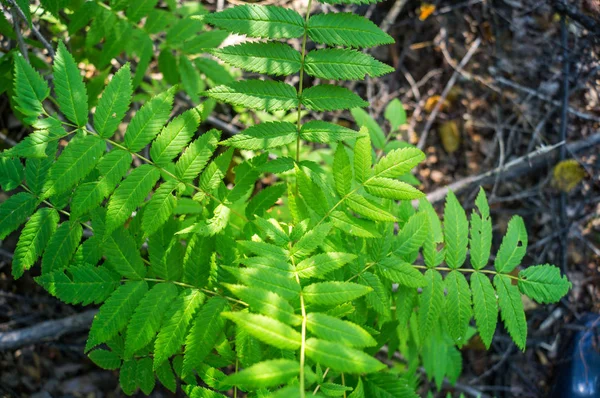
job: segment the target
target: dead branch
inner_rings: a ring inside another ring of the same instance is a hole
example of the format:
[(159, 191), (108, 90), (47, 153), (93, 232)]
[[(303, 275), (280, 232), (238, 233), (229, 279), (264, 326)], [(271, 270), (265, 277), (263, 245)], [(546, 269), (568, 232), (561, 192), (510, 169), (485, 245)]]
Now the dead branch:
[[(427, 195), (427, 199), (433, 204), (443, 201), (447, 194), (448, 190), (458, 193), (476, 185), (483, 185), (494, 181), (499, 175), (503, 178), (510, 179), (531, 173), (539, 169), (548, 164), (554, 164), (557, 162), (559, 155), (558, 149), (564, 145), (564, 141), (555, 145), (543, 147), (527, 155), (518, 158), (505, 164), (503, 167), (498, 167), (485, 173), (474, 176), (467, 177), (442, 188), (436, 190)], [(596, 133), (588, 138), (567, 144), (566, 149), (569, 153), (574, 154), (589, 150), (600, 144), (600, 133)]]
[(47, 321), (39, 323), (33, 326), (8, 332), (0, 333), (0, 351), (14, 350), (23, 346), (56, 339), (65, 334), (89, 329), (97, 310), (89, 310), (82, 313), (77, 314), (60, 319)]

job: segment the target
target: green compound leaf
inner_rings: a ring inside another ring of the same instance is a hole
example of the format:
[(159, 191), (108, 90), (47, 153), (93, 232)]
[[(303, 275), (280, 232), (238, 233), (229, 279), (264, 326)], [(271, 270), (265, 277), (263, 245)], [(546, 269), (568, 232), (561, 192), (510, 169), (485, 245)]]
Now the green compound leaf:
[(103, 140), (96, 136), (90, 135), (85, 136), (77, 135), (68, 145), (50, 169), (48, 181), (46, 183), (43, 198), (47, 198), (51, 196), (60, 194), (70, 189), (91, 172), (106, 150), (106, 144)]
[(333, 174), (336, 190), (341, 197), (348, 195), (352, 187), (353, 173), (349, 158), (345, 148), (343, 145), (338, 145), (335, 153), (333, 165)]
[(104, 253), (106, 256), (108, 264), (117, 272), (123, 276), (130, 279), (142, 279), (145, 275), (147, 271), (140, 254), (138, 245), (129, 232), (123, 228), (118, 228), (111, 234), (106, 236), (103, 242)]
[(396, 217), (384, 210), (379, 206), (371, 202), (362, 196), (357, 194), (351, 194), (347, 196), (346, 201), (347, 206), (356, 213), (365, 217), (371, 220), (376, 221), (393, 222), (397, 220)]
[(153, 143), (150, 150), (150, 155), (155, 164), (162, 166), (167, 166), (183, 149), (191, 140), (197, 130), (201, 120), (201, 107), (191, 109), (178, 116), (166, 125)]
[(260, 149), (265, 150), (275, 148), (289, 144), (296, 141), (298, 136), (296, 125), (288, 122), (264, 122), (251, 127), (235, 135), (231, 138), (224, 141), (223, 144), (239, 149), (256, 150)]
[(405, 261), (412, 262), (416, 257), (420, 248), (425, 241), (429, 232), (427, 214), (420, 212), (412, 215), (404, 225), (398, 234), (398, 239), (399, 245), (395, 248), (394, 253)]
[(309, 255), (321, 245), (322, 245), (331, 230), (332, 226), (330, 223), (322, 223), (322, 224), (312, 229), (305, 234), (295, 243), (290, 251), (291, 255), (297, 258), (301, 258)]
[(240, 5), (216, 13), (205, 15), (203, 21), (230, 32), (258, 38), (283, 39), (298, 38), (304, 34), (304, 19), (294, 10), (276, 6), (246, 5)]
[(376, 229), (376, 224), (372, 223), (368, 221), (349, 217), (349, 216), (342, 212), (338, 211), (334, 211), (329, 215), (335, 227), (350, 235), (351, 235), (363, 238), (376, 238), (381, 236)]
[(378, 197), (396, 200), (409, 200), (418, 199), (425, 196), (422, 192), (408, 184), (401, 181), (384, 178), (373, 177), (365, 181), (365, 189), (371, 194)]
[(45, 250), (42, 260), (42, 274), (58, 270), (62, 270), (68, 267), (73, 256), (80, 242), (83, 233), (81, 224), (73, 221), (67, 221), (60, 225), (50, 239)]
[(106, 370), (118, 370), (121, 366), (121, 358), (115, 353), (111, 351), (103, 349), (98, 349), (91, 351), (87, 356), (99, 367)]
[(57, 100), (61, 111), (67, 118), (81, 128), (86, 125), (88, 121), (88, 98), (86, 89), (80, 72), (74, 59), (61, 40), (58, 45), (58, 48), (53, 67), (55, 91), (57, 96)]
[(289, 76), (299, 71), (301, 67), (301, 54), (289, 45), (277, 42), (258, 43), (248, 42), (238, 45), (225, 47), (211, 51), (212, 54), (231, 65), (252, 72), (280, 76)]
[(322, 143), (327, 143), (345, 140), (354, 139), (358, 137), (358, 132), (340, 125), (317, 120), (312, 120), (302, 125), (300, 132), (301, 138), (308, 141)]
[(333, 252), (329, 252), (327, 253), (323, 253), (307, 258), (296, 265), (296, 271), (300, 278), (312, 278), (310, 277), (322, 278), (327, 274), (347, 264), (356, 259), (356, 255), (347, 253)]
[(106, 229), (109, 234), (120, 226), (124, 225), (125, 222), (148, 195), (160, 177), (160, 172), (153, 165), (145, 164), (134, 169), (117, 188), (110, 199), (107, 208), (107, 224)]
[(475, 202), (479, 215), (474, 208), (471, 216), (470, 231), (470, 261), (474, 269), (481, 270), (487, 263), (490, 256), (492, 241), (492, 224), (489, 207), (484, 190), (481, 187)]
[(255, 364), (250, 367), (229, 376), (222, 382), (227, 385), (234, 385), (248, 389), (256, 389), (273, 387), (287, 382), (299, 374), (300, 367), (298, 362), (287, 359), (271, 359)]
[(361, 16), (351, 13), (331, 13), (327, 14), (319, 14), (310, 18), (308, 26), (308, 34), (311, 39), (317, 43), (332, 46), (340, 46), (362, 48), (394, 43), (394, 39), (384, 32), (371, 21)]
[(306, 286), (302, 291), (303, 296), (307, 303), (332, 306), (342, 304), (356, 299), (372, 291), (370, 287), (350, 282), (342, 282), (335, 281), (331, 282), (326, 282), (316, 283)]
[(151, 235), (164, 225), (172, 214), (177, 202), (176, 197), (172, 195), (178, 184), (178, 181), (167, 181), (160, 186), (155, 192), (152, 197), (148, 202), (145, 209), (142, 220), (142, 229), (145, 231), (146, 235)]
[(327, 340), (358, 348), (375, 346), (377, 343), (369, 333), (357, 324), (339, 319), (325, 314), (317, 313), (309, 313), (307, 316), (307, 329), (318, 337)]
[(518, 288), (521, 292), (539, 303), (554, 303), (559, 301), (562, 297), (566, 295), (571, 287), (571, 285), (566, 276), (561, 276), (560, 268), (547, 264), (541, 265), (531, 266), (519, 272)]
[(42, 253), (56, 229), (59, 218), (58, 214), (54, 209), (46, 208), (40, 208), (27, 222), (22, 231), (14, 253), (12, 264), (12, 274), (16, 280), (23, 275), (24, 271), (32, 267)]
[(300, 348), (302, 338), (299, 332), (285, 324), (269, 317), (262, 315), (254, 314), (243, 312), (222, 312), (222, 316), (234, 322), (245, 330), (251, 335), (257, 339), (265, 343), (284, 350), (295, 350)]
[(81, 184), (75, 190), (71, 203), (71, 217), (76, 219), (94, 209), (107, 197), (111, 194), (117, 185), (129, 170), (132, 160), (132, 156), (129, 152), (119, 149), (113, 149), (98, 162), (97, 168), (100, 172), (101, 178), (97, 181)]
[(348, 347), (338, 343), (324, 341), (315, 338), (311, 338), (306, 341), (306, 355), (314, 361), (326, 367), (342, 372), (357, 374), (360, 373), (371, 373), (379, 371), (385, 368), (386, 366), (371, 356), (363, 352), (353, 348)]
[(195, 321), (186, 340), (186, 345), (182, 370), (182, 377), (192, 374), (194, 369), (199, 369), (205, 359), (215, 346), (223, 331), (225, 322), (221, 315), (224, 310), (228, 308), (227, 301), (221, 297), (216, 296), (211, 298), (203, 305), (195, 316)]
[(430, 335), (441, 313), (443, 307), (444, 291), (444, 287), (441, 274), (437, 270), (428, 269), (425, 274), (425, 282), (420, 299), (418, 315), (419, 331), (422, 341)]
[(390, 257), (380, 261), (377, 265), (378, 270), (385, 278), (394, 283), (397, 283), (403, 286), (412, 287), (425, 287), (426, 281), (421, 272), (410, 264), (392, 257)]
[(528, 241), (527, 237), (527, 233), (523, 219), (519, 216), (513, 216), (509, 221), (506, 234), (503, 239), (495, 259), (494, 265), (496, 270), (500, 273), (510, 273), (514, 268), (520, 264), (527, 251), (527, 245)]
[(479, 272), (471, 274), (470, 282), (473, 298), (473, 304), (474, 316), (480, 336), (486, 347), (489, 349), (496, 328), (498, 315), (498, 305), (495, 291), (488, 277)]
[(364, 80), (366, 76), (377, 77), (394, 71), (394, 69), (366, 54), (358, 51), (345, 49), (322, 49), (309, 52), (306, 56), (305, 63), (306, 72), (310, 75), (318, 78), (330, 80)]
[(365, 135), (357, 139), (354, 149), (354, 171), (356, 180), (360, 183), (365, 183), (371, 176), (372, 154), (371, 142), (369, 136)]
[(115, 291), (120, 284), (120, 276), (105, 267), (98, 267), (88, 264), (70, 267), (66, 270), (60, 270), (44, 274), (34, 280), (53, 296), (68, 304), (75, 304), (88, 305), (92, 303), (98, 304), (102, 302)]
[(285, 184), (275, 184), (265, 188), (256, 194), (249, 202), (246, 208), (246, 216), (250, 219), (256, 216), (263, 216), (265, 212), (274, 205), (283, 194), (285, 192), (286, 188)]
[(28, 117), (28, 120), (34, 120), (44, 112), (43, 106), (42, 102), (47, 98), (50, 93), (48, 85), (43, 78), (24, 58), (20, 53), (16, 53), (14, 57), (15, 68), (14, 71), (14, 84), (15, 94), (14, 99), (17, 105), (17, 109), (22, 113)]
[(194, 289), (186, 289), (179, 294), (171, 303), (165, 314), (162, 327), (159, 332), (154, 345), (154, 370), (158, 369), (171, 356), (178, 352), (184, 343), (190, 324), (194, 315), (205, 299), (205, 295), (199, 291)]
[(407, 147), (409, 148), (405, 148), (392, 150), (377, 163), (374, 168), (374, 174), (376, 177), (397, 178), (407, 173), (425, 159), (425, 154), (419, 149)]
[(98, 345), (112, 339), (115, 335), (126, 327), (138, 304), (148, 290), (147, 282), (143, 281), (132, 281), (124, 284), (115, 290), (102, 306), (99, 312), (95, 317), (91, 327), (85, 350), (86, 352)]
[(369, 103), (363, 100), (357, 95), (348, 89), (344, 87), (327, 84), (321, 84), (309, 88), (303, 91), (301, 99), (302, 104), (309, 110), (322, 111), (343, 110), (358, 107), (365, 107), (369, 105)]
[(235, 268), (227, 267), (226, 269), (230, 272), (241, 282), (249, 286), (256, 287), (274, 292), (285, 299), (290, 300), (297, 298), (300, 291), (300, 287), (295, 281), (291, 279), (283, 272), (267, 268)]
[(283, 82), (256, 80), (246, 80), (218, 86), (203, 93), (205, 95), (216, 100), (243, 107), (270, 112), (281, 110), (289, 110), (297, 107), (298, 103), (297, 93), (294, 87)]
[(444, 241), (446, 245), (446, 253), (445, 260), (448, 266), (452, 269), (456, 269), (462, 266), (466, 258), (468, 241), (468, 223), (465, 211), (452, 191), (449, 191), (446, 200), (446, 204), (444, 210)]
[(447, 321), (449, 334), (454, 339), (455, 343), (461, 346), (466, 343), (466, 338), (467, 330), (471, 316), (471, 291), (468, 283), (463, 274), (458, 271), (451, 271), (446, 277), (444, 281), (447, 293), (445, 301), (445, 314)]
[(505, 275), (498, 275), (494, 276), (494, 285), (496, 288), (501, 315), (505, 326), (516, 345), (522, 350), (526, 350), (527, 324), (520, 292), (516, 285), (512, 285), (511, 278)]
[(220, 132), (213, 129), (204, 134), (190, 144), (185, 150), (177, 162), (175, 168), (175, 174), (181, 179), (185, 181), (190, 181), (197, 177), (202, 171), (210, 159), (217, 146), (220, 136)]
[(174, 95), (172, 89), (153, 98), (144, 104), (141, 109), (137, 112), (131, 120), (125, 132), (124, 141), (125, 146), (132, 152), (138, 152), (148, 144), (155, 138), (167, 121), (171, 112)]
[(130, 359), (135, 352), (145, 347), (155, 336), (161, 325), (164, 314), (168, 306), (176, 297), (178, 292), (175, 285), (168, 283), (158, 283), (146, 293), (137, 306), (133, 315), (128, 323), (125, 342), (125, 349), (124, 353), (125, 359)]
[(277, 320), (290, 325), (297, 326), (301, 323), (301, 318), (294, 314), (294, 309), (284, 298), (273, 292), (258, 288), (240, 285), (225, 284), (225, 287), (242, 300), (248, 304), (250, 308), (260, 313), (271, 317)]
[(123, 119), (130, 105), (132, 92), (133, 92), (130, 68), (129, 64), (126, 64), (116, 72), (104, 91), (98, 102), (94, 115), (94, 127), (100, 136), (106, 138), (110, 138), (114, 133), (120, 123)]

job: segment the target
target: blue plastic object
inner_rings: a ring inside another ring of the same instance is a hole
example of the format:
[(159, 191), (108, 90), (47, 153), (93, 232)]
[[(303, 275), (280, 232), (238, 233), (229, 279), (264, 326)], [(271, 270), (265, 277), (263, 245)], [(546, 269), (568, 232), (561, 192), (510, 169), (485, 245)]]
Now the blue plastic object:
[(559, 398), (582, 398), (595, 397), (600, 398), (600, 315), (596, 314), (586, 314), (584, 321), (585, 330), (577, 332), (573, 338), (573, 343), (567, 354), (569, 357), (565, 363), (559, 368), (556, 383), (554, 387), (552, 397)]

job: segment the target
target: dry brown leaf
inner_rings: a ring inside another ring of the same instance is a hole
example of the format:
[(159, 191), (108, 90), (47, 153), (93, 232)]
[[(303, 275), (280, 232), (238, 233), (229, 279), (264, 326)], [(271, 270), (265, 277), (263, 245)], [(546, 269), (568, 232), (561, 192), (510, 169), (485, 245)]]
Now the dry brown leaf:
[(460, 134), (457, 122), (453, 120), (444, 123), (438, 129), (443, 146), (447, 153), (451, 153), (455, 152), (459, 148), (460, 142)]
[[(434, 95), (430, 97), (429, 97), (426, 102), (424, 108), (427, 113), (431, 113), (441, 98), (442, 97), (438, 95)], [(440, 108), (440, 112), (446, 109), (450, 106), (450, 102), (446, 99), (445, 99)]]
[(436, 6), (432, 4), (428, 3), (422, 3), (420, 7), (419, 19), (422, 21), (426, 20), (426, 19), (434, 13), (436, 9)]
[(554, 168), (553, 173), (553, 186), (564, 192), (570, 192), (585, 176), (585, 172), (577, 160), (573, 159), (569, 159), (558, 163)]

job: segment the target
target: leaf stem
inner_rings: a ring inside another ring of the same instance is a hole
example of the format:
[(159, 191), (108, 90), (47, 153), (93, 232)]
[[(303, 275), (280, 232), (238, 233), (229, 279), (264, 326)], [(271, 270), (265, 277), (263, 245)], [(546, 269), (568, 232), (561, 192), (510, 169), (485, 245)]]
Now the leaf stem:
[[(246, 307), (248, 307), (248, 304), (240, 300), (230, 297), (226, 296), (222, 296), (217, 292), (204, 288), (200, 288), (196, 286), (181, 282), (162, 279), (156, 278), (143, 278), (144, 281), (152, 282), (165, 283), (170, 283), (187, 288), (192, 288), (190, 289), (198, 290), (204, 293), (215, 296), (220, 296), (230, 301), (237, 303)], [(145, 263), (148, 260), (143, 259)]]
[[(300, 279), (298, 272), (295, 272), (295, 277), (296, 281), (300, 287), (300, 295), (299, 293), (301, 312), (302, 319), (301, 330), (301, 338), (300, 359), (299, 380), (300, 398), (305, 398), (305, 374), (304, 370), (305, 362), (306, 336), (307, 315), (302, 291), (302, 287)], [(294, 257), (290, 256), (291, 261), (294, 268), (296, 267)], [(292, 246), (291, 241), (289, 245), (291, 251)]]

